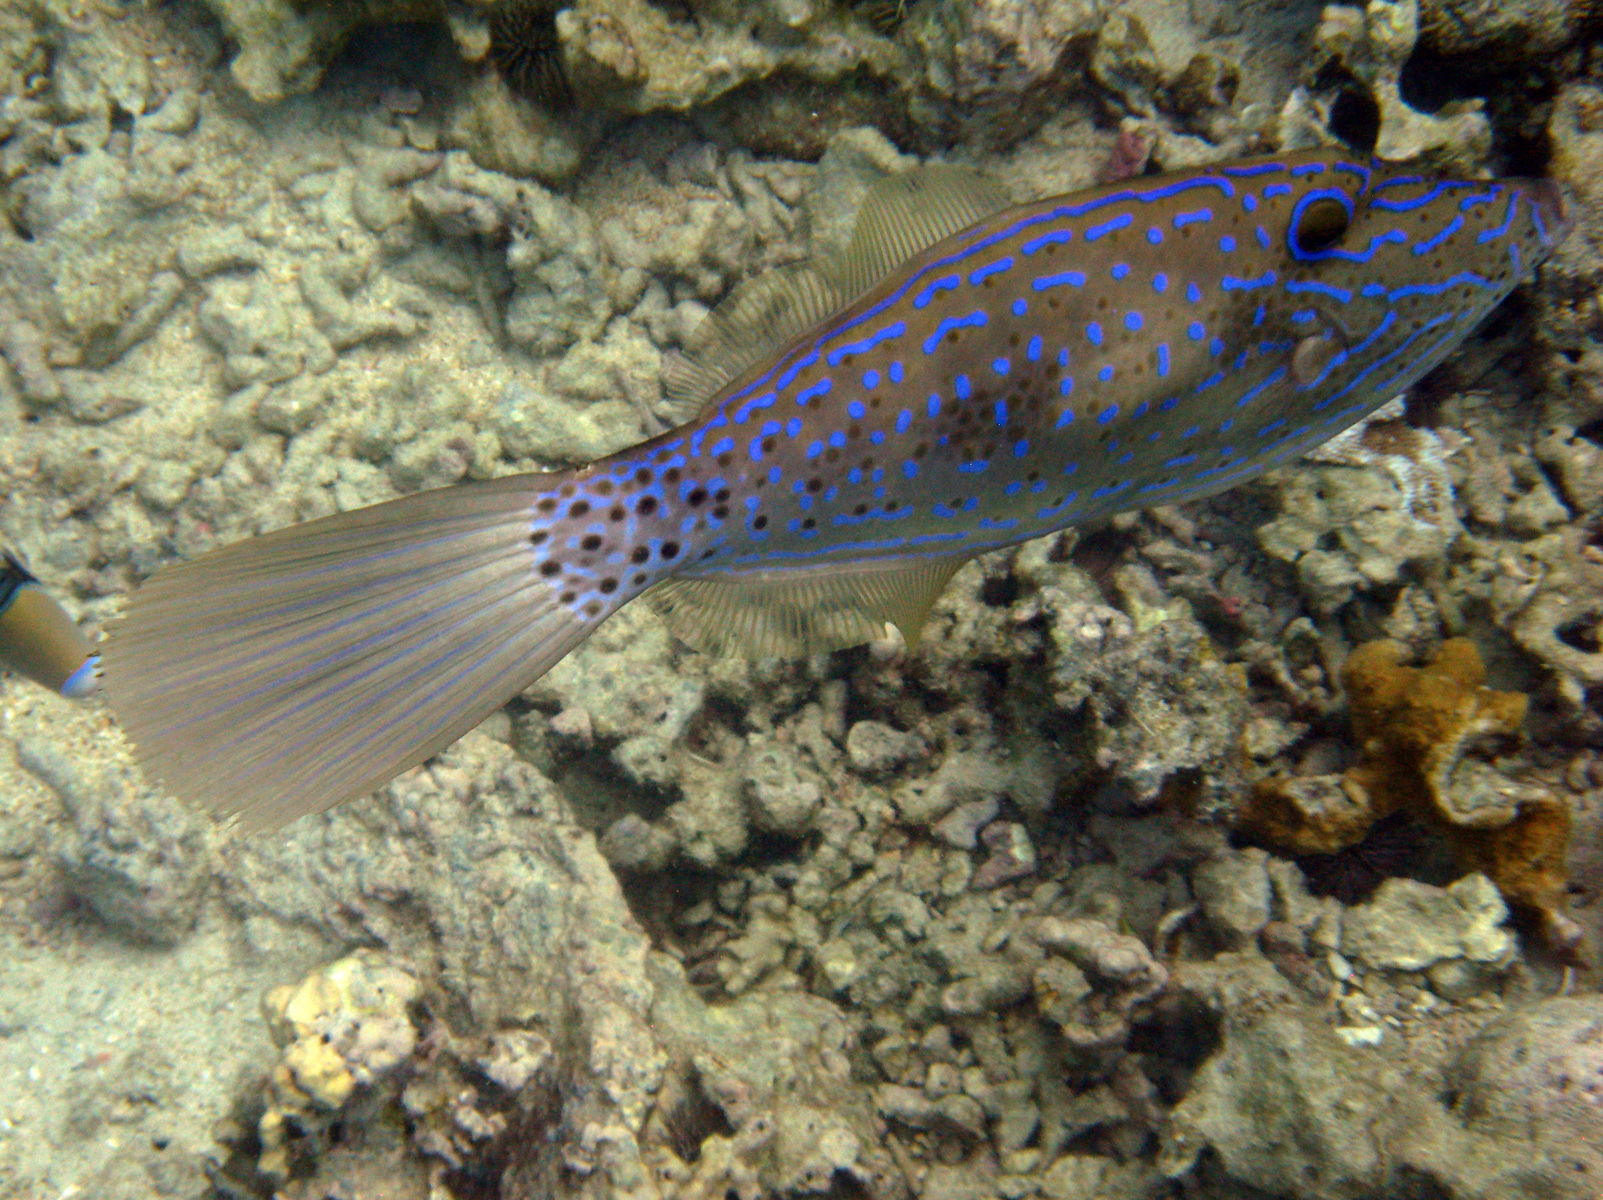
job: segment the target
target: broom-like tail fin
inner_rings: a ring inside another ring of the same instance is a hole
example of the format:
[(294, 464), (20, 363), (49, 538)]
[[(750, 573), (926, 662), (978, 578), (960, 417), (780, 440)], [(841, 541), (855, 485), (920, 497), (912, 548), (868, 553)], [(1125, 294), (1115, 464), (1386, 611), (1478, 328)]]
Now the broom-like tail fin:
[(104, 688), (145, 769), (180, 797), (262, 829), (370, 792), (454, 741), (546, 671), (594, 629), (607, 612), (579, 612), (540, 571), (541, 556), (532, 543), (553, 543), (552, 518), (536, 514), (536, 503), (561, 476), (522, 476), (422, 493), (250, 539), (161, 570), (136, 593), (103, 649)]

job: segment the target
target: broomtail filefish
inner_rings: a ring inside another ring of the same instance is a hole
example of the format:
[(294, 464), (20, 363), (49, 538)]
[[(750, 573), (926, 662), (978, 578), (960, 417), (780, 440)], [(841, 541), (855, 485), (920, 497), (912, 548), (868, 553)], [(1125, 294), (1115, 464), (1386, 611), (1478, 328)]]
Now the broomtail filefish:
[(86, 637), (56, 600), (50, 596), (17, 556), (0, 549), (0, 669), (12, 671), (68, 698), (81, 698), (97, 690), (99, 661)]
[(1015, 207), (967, 172), (929, 167), (876, 186), (841, 262), (739, 290), (712, 317), (694, 370), (708, 397), (688, 424), (578, 470), (458, 485), (280, 530), (160, 570), (134, 595), (103, 649), (105, 690), (147, 769), (182, 797), (263, 827), (366, 793), (445, 747), (539, 677), (626, 602), (654, 590), (676, 631), (696, 645), (761, 654), (808, 652), (863, 642), (896, 623), (911, 642), (953, 572), (975, 555), (1128, 509), (1204, 497), (1287, 462), (1365, 417), (1440, 362), (1569, 231), (1562, 192), (1549, 181), (1442, 179), (1327, 149), (1150, 176)]

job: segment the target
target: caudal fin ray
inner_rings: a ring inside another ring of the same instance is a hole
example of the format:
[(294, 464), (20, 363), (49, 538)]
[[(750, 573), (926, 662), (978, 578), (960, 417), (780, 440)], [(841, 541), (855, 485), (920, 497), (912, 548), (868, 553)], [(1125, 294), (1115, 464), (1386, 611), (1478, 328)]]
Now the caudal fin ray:
[(549, 668), (595, 626), (557, 601), (529, 546), (534, 506), (550, 477), (525, 477), (429, 492), (252, 539), (161, 571), (133, 597), (105, 648), (107, 694), (146, 768), (177, 794), (219, 812), (238, 812), (249, 826), (269, 826), (368, 792), (452, 742)]

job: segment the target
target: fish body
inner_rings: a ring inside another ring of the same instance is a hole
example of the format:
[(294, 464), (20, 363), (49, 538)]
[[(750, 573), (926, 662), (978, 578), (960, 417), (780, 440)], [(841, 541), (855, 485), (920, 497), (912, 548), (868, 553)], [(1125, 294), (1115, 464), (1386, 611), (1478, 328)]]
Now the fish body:
[(14, 554), (0, 549), (0, 669), (10, 670), (69, 698), (82, 698), (97, 689), (99, 661), (88, 641), (70, 617)]
[(136, 597), (105, 653), (109, 696), (150, 767), (180, 793), (265, 824), (366, 791), (442, 747), (527, 685), (629, 599), (655, 588), (677, 631), (698, 644), (761, 653), (813, 650), (862, 642), (893, 622), (914, 639), (936, 594), (974, 555), (1125, 509), (1207, 496), (1295, 457), (1361, 419), (1436, 366), (1568, 231), (1561, 193), (1546, 181), (1440, 179), (1321, 149), (1143, 178), (994, 212), (900, 255), (896, 221), (861, 216), (851, 263), (834, 275), (860, 284), (838, 304), (826, 282), (819, 317), (722, 383), (689, 424), (576, 471), (458, 486), (280, 531), (160, 572)]

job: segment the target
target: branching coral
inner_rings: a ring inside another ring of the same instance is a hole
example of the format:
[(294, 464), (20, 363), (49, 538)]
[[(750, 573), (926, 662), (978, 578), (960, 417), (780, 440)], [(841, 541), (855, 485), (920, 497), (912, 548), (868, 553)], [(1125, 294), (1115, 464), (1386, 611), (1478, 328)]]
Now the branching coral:
[(1255, 785), (1243, 818), (1246, 830), (1274, 847), (1295, 854), (1332, 854), (1362, 842), (1376, 822), (1399, 812), (1427, 822), (1445, 836), (1463, 868), (1485, 872), (1509, 902), (1539, 913), (1549, 943), (1570, 950), (1578, 939), (1578, 927), (1564, 913), (1564, 859), (1571, 819), (1565, 802), (1545, 790), (1512, 781), (1496, 769), (1490, 755), (1517, 740), (1529, 703), (1523, 694), (1496, 691), (1485, 686), (1485, 667), (1472, 642), (1451, 638), (1422, 668), (1404, 665), (1402, 645), (1382, 640), (1361, 646), (1349, 656), (1343, 672), (1360, 760), (1339, 777), (1269, 778)]

